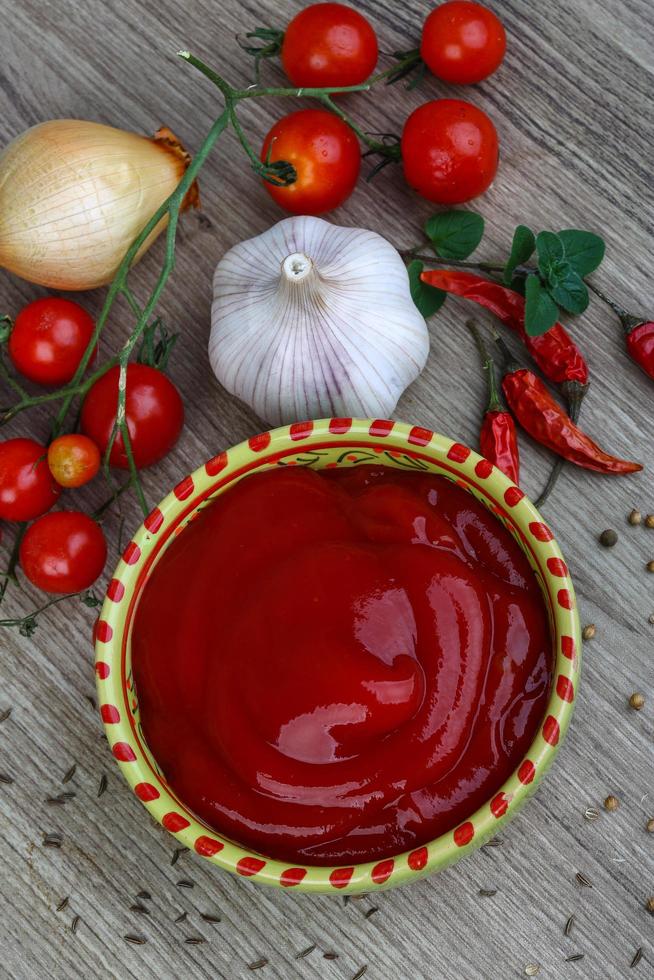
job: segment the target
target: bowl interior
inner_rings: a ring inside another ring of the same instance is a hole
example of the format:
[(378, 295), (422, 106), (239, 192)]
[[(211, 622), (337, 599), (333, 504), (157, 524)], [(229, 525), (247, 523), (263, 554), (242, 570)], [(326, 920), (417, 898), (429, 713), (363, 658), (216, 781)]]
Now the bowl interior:
[[(126, 547), (109, 587), (96, 630), (96, 670), (100, 709), (111, 750), (131, 788), (152, 815), (184, 845), (223, 868), (262, 883), (308, 891), (367, 891), (396, 885), (447, 866), (497, 832), (531, 794), (552, 761), (570, 718), (579, 677), (581, 641), (573, 585), (551, 530), (522, 491), (491, 464), (465, 446), (423, 428), (385, 420), (332, 419), (295, 424), (258, 435), (212, 459), (189, 476), (185, 477), (149, 516)], [(509, 531), (526, 554), (541, 587), (550, 622), (554, 662), (552, 690), (543, 723), (526, 757), (498, 793), (460, 826), (413, 851), (353, 867), (294, 867), (244, 848), (207, 827), (173, 794), (145, 743), (131, 668), (131, 631), (140, 594), (154, 566), (169, 545), (213, 498), (253, 472), (284, 466), (307, 466), (318, 469), (371, 463), (445, 476), (479, 499)]]

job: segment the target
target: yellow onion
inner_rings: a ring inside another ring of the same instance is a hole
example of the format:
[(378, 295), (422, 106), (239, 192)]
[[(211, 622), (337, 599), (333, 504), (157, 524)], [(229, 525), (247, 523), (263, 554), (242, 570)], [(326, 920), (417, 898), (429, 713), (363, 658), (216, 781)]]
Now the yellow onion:
[[(152, 215), (179, 183), (190, 159), (171, 132), (163, 127), (151, 139), (94, 122), (60, 119), (36, 125), (12, 141), (0, 155), (0, 266), (29, 281), (61, 290), (82, 290), (104, 285), (113, 279), (123, 255)], [(165, 227), (168, 219), (163, 219), (145, 242), (137, 257), (142, 255)], [(184, 203), (197, 205), (198, 197), (195, 185)]]

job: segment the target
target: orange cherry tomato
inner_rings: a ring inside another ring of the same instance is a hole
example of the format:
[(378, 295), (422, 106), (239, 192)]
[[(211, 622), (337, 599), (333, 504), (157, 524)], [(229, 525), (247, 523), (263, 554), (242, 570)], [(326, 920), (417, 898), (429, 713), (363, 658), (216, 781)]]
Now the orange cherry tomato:
[(262, 161), (286, 160), (296, 168), (297, 180), (288, 186), (276, 186), (264, 180), (264, 185), (273, 199), (288, 211), (295, 214), (316, 215), (329, 211), (343, 203), (353, 191), (359, 174), (361, 158), (359, 143), (353, 131), (337, 116), (325, 110), (308, 109), (294, 112), (284, 117), (275, 124), (266, 136), (261, 153)]
[(96, 444), (87, 436), (80, 434), (69, 434), (57, 438), (49, 445), (47, 459), (51, 474), (60, 486), (71, 488), (79, 487), (87, 483), (97, 475), (101, 462), (100, 452)]

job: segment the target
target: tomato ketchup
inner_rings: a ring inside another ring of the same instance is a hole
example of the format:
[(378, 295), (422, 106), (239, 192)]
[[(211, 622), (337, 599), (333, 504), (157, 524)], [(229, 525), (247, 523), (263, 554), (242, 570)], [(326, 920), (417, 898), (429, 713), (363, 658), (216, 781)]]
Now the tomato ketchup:
[(329, 864), (372, 860), (418, 846), (456, 826), (494, 793), (518, 765), (541, 723), (551, 682), (552, 656), (548, 622), (540, 590), (525, 555), (503, 526), (470, 494), (440, 476), (361, 465), (318, 472), (298, 467), (279, 468), (243, 479), (208, 505), (166, 549), (144, 589), (133, 628), (132, 661), (145, 738), (175, 795), (211, 827), (247, 847), (290, 862)]

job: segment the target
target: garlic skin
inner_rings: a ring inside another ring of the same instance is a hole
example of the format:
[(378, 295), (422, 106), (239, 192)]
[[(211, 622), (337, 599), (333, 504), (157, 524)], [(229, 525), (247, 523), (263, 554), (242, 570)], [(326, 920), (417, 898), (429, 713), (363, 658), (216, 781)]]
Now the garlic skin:
[[(170, 131), (162, 128), (152, 139), (93, 122), (59, 119), (36, 125), (13, 140), (0, 155), (0, 266), (28, 281), (62, 290), (84, 290), (107, 284), (112, 280), (125, 252), (159, 206), (176, 187), (190, 160)], [(168, 223), (163, 219), (139, 251), (138, 260)]]
[(209, 358), (217, 378), (227, 390), (249, 404), (270, 426), (323, 417), (390, 417), (404, 389), (421, 373), (429, 352), (427, 325), (412, 301), (405, 264), (391, 244), (375, 232), (337, 226), (317, 217), (297, 216), (284, 219), (260, 235), (236, 245), (223, 256), (215, 271)]

